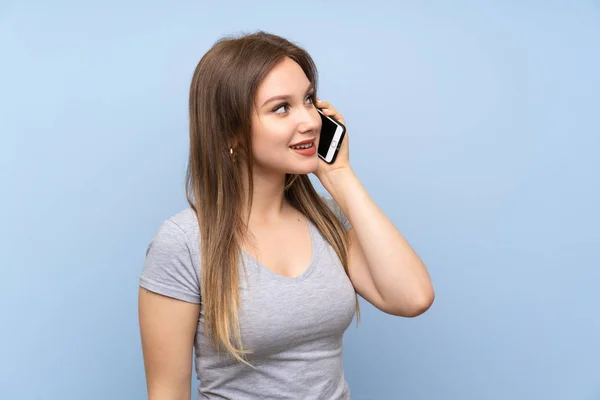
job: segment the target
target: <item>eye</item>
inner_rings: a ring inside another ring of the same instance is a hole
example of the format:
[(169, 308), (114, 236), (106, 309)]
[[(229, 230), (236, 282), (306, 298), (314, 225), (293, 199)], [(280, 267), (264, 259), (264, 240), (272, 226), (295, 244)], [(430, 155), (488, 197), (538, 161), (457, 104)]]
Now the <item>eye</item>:
[(284, 108), (286, 113), (289, 107), (289, 105), (288, 103), (284, 103), (279, 105), (274, 109), (272, 111), (277, 114), (284, 114), (281, 112), (277, 112), (279, 109)]
[[(272, 110), (273, 113), (278, 114), (284, 114), (289, 111), (289, 107), (290, 107), (289, 103), (282, 103)], [(305, 101), (309, 103), (314, 105), (315, 99), (315, 95), (316, 94), (312, 93), (307, 96)], [(282, 113), (277, 111), (283, 108), (284, 110)]]

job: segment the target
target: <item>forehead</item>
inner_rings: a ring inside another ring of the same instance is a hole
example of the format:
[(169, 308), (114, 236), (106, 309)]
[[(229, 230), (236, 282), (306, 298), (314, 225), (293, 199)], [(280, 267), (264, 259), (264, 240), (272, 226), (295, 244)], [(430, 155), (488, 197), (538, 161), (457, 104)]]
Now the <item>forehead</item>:
[(271, 96), (280, 95), (292, 95), (296, 94), (303, 95), (306, 88), (310, 82), (299, 64), (289, 58), (285, 58), (274, 67), (267, 75), (258, 88), (257, 95), (257, 99), (259, 103)]

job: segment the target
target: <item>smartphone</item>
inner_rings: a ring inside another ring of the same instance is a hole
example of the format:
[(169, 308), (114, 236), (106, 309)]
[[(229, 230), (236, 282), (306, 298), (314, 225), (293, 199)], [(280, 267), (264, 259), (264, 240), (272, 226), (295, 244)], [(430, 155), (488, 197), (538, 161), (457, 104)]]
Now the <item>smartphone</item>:
[(326, 115), (319, 109), (317, 109), (321, 117), (322, 121), (318, 150), (318, 156), (326, 162), (330, 164), (334, 163), (346, 133), (346, 129), (344, 125), (338, 121)]

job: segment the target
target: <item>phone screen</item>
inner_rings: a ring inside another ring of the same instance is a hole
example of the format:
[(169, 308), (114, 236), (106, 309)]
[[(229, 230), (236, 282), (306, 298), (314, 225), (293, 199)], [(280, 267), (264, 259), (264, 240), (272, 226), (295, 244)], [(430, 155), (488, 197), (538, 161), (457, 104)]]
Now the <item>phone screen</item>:
[(318, 149), (318, 153), (325, 157), (328, 152), (335, 135), (338, 126), (328, 118), (324, 115), (320, 114), (322, 121), (322, 126), (320, 136)]

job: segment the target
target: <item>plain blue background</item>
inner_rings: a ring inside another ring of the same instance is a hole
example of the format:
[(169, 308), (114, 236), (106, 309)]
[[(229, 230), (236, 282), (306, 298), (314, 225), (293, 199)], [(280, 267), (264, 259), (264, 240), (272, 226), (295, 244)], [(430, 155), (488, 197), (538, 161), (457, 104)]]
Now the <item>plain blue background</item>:
[(350, 326), (345, 339), (345, 366), (354, 399), (469, 400), (505, 399), (600, 400), (600, 155), (600, 4), (594, 1), (478, 2), (305, 1), (301, 2), (103, 1), (3, 1), (0, 6), (0, 267), (0, 399), (143, 399), (146, 394), (137, 318), (137, 284), (147, 244), (162, 221), (186, 206), (183, 189), (187, 152), (187, 98), (191, 74), (201, 56), (220, 36), (263, 29), (287, 37), (308, 49), (320, 69), (320, 98), (331, 101), (344, 114), (350, 131), (352, 164), (370, 193), (418, 251), (430, 269), (438, 297), (430, 311), (415, 320), (386, 316), (364, 302), (361, 327)]

